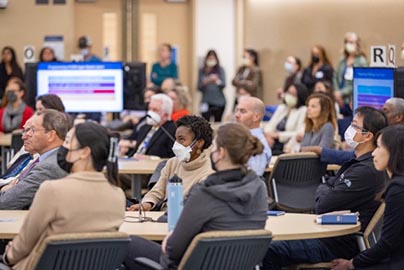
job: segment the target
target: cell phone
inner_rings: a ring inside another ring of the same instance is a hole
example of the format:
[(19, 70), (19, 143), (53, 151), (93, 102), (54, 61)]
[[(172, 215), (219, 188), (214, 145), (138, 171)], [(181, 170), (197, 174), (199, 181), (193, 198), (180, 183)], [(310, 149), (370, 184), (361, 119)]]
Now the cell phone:
[(285, 211), (279, 211), (273, 210), (269, 210), (268, 212), (267, 210), (267, 215), (270, 216), (280, 216), (285, 214)]

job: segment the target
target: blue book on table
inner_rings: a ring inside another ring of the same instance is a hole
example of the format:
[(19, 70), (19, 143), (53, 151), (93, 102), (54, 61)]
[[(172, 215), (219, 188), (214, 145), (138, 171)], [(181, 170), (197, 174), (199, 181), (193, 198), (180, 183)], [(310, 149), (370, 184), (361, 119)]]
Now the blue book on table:
[(317, 218), (316, 222), (319, 224), (357, 224), (358, 218), (357, 214), (353, 213), (354, 214), (328, 214), (317, 217)]

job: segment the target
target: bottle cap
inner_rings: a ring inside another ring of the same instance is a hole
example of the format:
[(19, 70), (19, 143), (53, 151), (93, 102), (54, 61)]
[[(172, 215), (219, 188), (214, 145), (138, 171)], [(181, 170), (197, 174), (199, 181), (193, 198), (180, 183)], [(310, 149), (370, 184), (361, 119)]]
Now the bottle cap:
[(170, 178), (168, 182), (171, 183), (182, 183), (182, 179), (175, 174), (174, 173), (173, 177)]

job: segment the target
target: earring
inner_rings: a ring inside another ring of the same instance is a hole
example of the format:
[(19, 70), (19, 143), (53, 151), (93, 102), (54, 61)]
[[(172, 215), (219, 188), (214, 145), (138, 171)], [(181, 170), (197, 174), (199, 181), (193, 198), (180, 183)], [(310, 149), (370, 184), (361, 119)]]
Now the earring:
[(202, 151), (199, 149), (197, 149), (197, 154), (200, 155)]

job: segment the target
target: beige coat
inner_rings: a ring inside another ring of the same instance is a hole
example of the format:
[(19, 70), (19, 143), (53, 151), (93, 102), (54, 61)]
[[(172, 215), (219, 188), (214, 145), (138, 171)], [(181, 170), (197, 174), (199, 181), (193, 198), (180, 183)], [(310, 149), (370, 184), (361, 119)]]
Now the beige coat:
[(36, 194), (30, 210), (25, 219), (18, 236), (14, 238), (11, 249), (7, 253), (7, 258), (11, 264), (15, 264), (13, 269), (22, 269), (27, 270), (27, 266), (32, 258), (30, 255), (31, 250), (45, 238), (50, 235), (65, 233), (86, 232), (117, 231), (124, 219), (125, 199), (124, 192), (119, 188), (108, 183), (103, 173), (97, 172), (81, 172), (72, 174), (59, 180), (46, 181), (41, 185)]
[[(148, 202), (155, 205), (161, 200), (166, 200), (167, 198), (166, 189), (168, 180), (175, 174), (176, 174), (182, 179), (183, 183), (184, 199), (187, 195), (193, 185), (204, 180), (208, 176), (214, 172), (211, 167), (210, 158), (210, 148), (203, 151), (198, 158), (188, 163), (179, 161), (176, 157), (174, 157), (168, 160), (166, 166), (162, 169), (161, 175), (159, 179), (155, 185), (143, 198), (142, 203)], [(162, 210), (166, 210), (166, 205), (165, 202), (162, 206)]]

